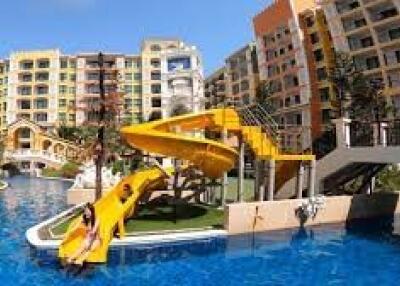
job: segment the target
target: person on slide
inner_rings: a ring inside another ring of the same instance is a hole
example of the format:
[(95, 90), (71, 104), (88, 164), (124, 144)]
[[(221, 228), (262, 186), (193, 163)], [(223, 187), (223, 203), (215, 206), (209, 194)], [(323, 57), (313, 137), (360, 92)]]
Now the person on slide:
[(99, 228), (100, 222), (96, 219), (95, 210), (94, 206), (90, 203), (87, 203), (84, 208), (82, 219), (81, 223), (76, 226), (77, 228), (82, 226), (85, 228), (86, 234), (81, 246), (77, 250), (72, 256), (67, 259), (67, 264), (73, 264), (82, 265), (84, 261), (88, 258), (89, 254), (101, 245), (101, 239), (99, 233)]

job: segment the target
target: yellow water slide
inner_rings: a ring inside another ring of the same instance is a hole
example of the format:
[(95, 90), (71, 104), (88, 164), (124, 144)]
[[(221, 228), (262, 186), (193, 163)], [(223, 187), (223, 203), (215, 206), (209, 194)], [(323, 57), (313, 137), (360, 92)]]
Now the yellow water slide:
[[(133, 214), (138, 200), (144, 192), (165, 187), (165, 180), (170, 176), (164, 170), (158, 167), (153, 167), (148, 169), (138, 171), (133, 174), (122, 179), (113, 189), (109, 191), (99, 200), (94, 205), (96, 215), (100, 222), (100, 228), (101, 246), (91, 253), (85, 261), (95, 263), (103, 263), (107, 261), (108, 248), (117, 227), (120, 236), (124, 236), (124, 218)], [(61, 259), (71, 257), (80, 248), (86, 235), (85, 230), (81, 225), (81, 217), (72, 222), (66, 234), (64, 239), (59, 248), (59, 256)], [(129, 184), (134, 193), (124, 202), (122, 202), (123, 188), (125, 184)]]
[[(149, 152), (188, 161), (199, 169), (203, 171), (204, 175), (211, 178), (218, 178), (235, 166), (238, 154), (235, 149), (216, 141), (202, 138), (198, 138), (197, 134), (207, 128), (216, 131), (228, 131), (242, 135), (244, 139), (251, 147), (257, 156), (263, 159), (273, 159), (285, 161), (294, 160), (310, 160), (312, 155), (287, 155), (279, 153), (279, 149), (275, 141), (262, 131), (261, 127), (253, 126), (242, 126), (238, 113), (233, 109), (216, 109), (196, 114), (190, 114), (122, 128), (121, 135), (131, 146)], [(116, 226), (123, 234), (123, 223), (126, 216), (132, 213), (140, 196), (145, 192), (157, 189), (157, 185), (168, 177), (167, 173), (159, 168), (153, 168), (148, 170), (138, 171), (122, 180), (116, 187), (100, 199), (94, 206), (101, 223), (100, 234), (103, 244), (91, 254), (87, 260), (89, 262), (105, 262), (107, 258), (108, 245), (112, 239)], [(72, 223), (70, 229), (67, 233), (63, 242), (59, 249), (59, 257), (63, 258), (71, 256), (81, 244), (85, 234), (81, 228), (74, 229)], [(123, 186), (127, 183), (131, 185), (134, 194), (122, 205), (120, 198)]]

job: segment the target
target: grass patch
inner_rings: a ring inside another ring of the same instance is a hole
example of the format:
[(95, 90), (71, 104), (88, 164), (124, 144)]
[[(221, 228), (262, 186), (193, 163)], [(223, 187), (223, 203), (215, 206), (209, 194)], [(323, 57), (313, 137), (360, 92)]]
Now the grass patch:
[[(169, 205), (155, 206), (145, 205), (140, 207), (137, 215), (133, 218), (127, 220), (125, 225), (127, 234), (131, 234), (143, 232), (172, 231), (189, 229), (218, 228), (222, 228), (223, 226), (224, 215), (223, 211), (209, 205), (197, 204), (184, 204), (177, 206), (176, 214), (173, 206)], [(51, 228), (52, 233), (57, 236), (63, 235), (67, 231), (68, 227), (72, 220), (73, 220), (81, 214), (76, 214), (69, 219)]]
[(184, 204), (182, 205), (178, 205), (175, 213), (174, 207), (170, 205), (166, 206), (160, 206), (152, 207), (148, 205), (141, 207), (136, 217), (129, 219), (126, 223), (126, 230), (128, 233), (139, 232), (149, 232), (173, 230), (178, 230), (202, 228), (207, 228), (211, 227), (220, 228), (223, 226), (223, 218), (224, 214), (223, 211), (207, 205), (199, 204)]
[(81, 215), (80, 211), (79, 213), (77, 213), (72, 216), (67, 220), (63, 221), (63, 222), (58, 224), (53, 227), (50, 228), (52, 233), (57, 236), (62, 235), (67, 231), (69, 226), (71, 222), (72, 221), (77, 218), (77, 217)]

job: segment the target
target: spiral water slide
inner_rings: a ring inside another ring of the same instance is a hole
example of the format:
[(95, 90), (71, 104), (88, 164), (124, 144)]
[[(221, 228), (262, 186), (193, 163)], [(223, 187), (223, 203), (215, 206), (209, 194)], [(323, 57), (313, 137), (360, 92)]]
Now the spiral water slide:
[[(307, 155), (280, 155), (276, 142), (257, 126), (242, 126), (240, 115), (233, 109), (216, 109), (196, 114), (190, 114), (122, 128), (120, 132), (122, 136), (130, 146), (149, 152), (188, 161), (194, 166), (202, 171), (207, 178), (218, 178), (235, 166), (238, 155), (236, 150), (222, 143), (196, 136), (206, 129), (217, 131), (227, 130), (242, 135), (245, 140), (251, 147), (257, 156), (263, 159), (292, 160), (299, 160), (308, 159)], [(122, 237), (124, 233), (124, 219), (132, 214), (140, 197), (146, 192), (155, 190), (160, 187), (173, 172), (173, 170), (164, 170), (158, 166), (145, 170), (140, 170), (125, 178), (116, 186), (95, 203), (96, 214), (100, 221), (100, 228), (101, 246), (90, 253), (88, 257), (82, 257), (81, 260), (94, 263), (106, 263), (108, 248), (117, 228)], [(74, 254), (84, 241), (85, 231), (80, 227), (73, 227), (80, 223), (78, 218), (70, 227), (59, 249), (59, 258), (67, 258)], [(129, 184), (134, 193), (125, 203), (121, 202), (122, 189), (125, 184)]]

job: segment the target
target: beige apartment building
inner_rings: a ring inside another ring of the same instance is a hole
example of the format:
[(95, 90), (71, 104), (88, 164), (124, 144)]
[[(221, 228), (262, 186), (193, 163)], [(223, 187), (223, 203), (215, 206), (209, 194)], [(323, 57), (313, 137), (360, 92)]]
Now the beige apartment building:
[(239, 106), (243, 104), (250, 104), (254, 102), (259, 81), (259, 75), (257, 59), (256, 47), (255, 43), (250, 43), (241, 48), (226, 58), (224, 66), (222, 67), (206, 78), (205, 84), (206, 90), (206, 97), (208, 98), (209, 106), (210, 107), (220, 106), (224, 104), (228, 106)]
[[(92, 119), (94, 115), (88, 106), (94, 107), (98, 103), (100, 98), (98, 53), (81, 53), (74, 55), (63, 55), (60, 50), (21, 51), (12, 53), (8, 59), (0, 61), (0, 127), (4, 132), (9, 125), (21, 118), (36, 122), (42, 127), (50, 131), (63, 124), (70, 126), (79, 126)], [(170, 116), (170, 112), (162, 113), (163, 110), (174, 110), (174, 102), (181, 102), (188, 111), (200, 111), (204, 105), (203, 78), (202, 63), (198, 50), (193, 46), (189, 46), (177, 39), (150, 39), (143, 42), (140, 54), (136, 55), (128, 55), (112, 53), (104, 53), (105, 86), (106, 93), (116, 92), (122, 96), (122, 107), (120, 118), (128, 123), (136, 123), (146, 120)]]
[(353, 56), (357, 68), (370, 78), (382, 80), (385, 85), (387, 94), (391, 97), (396, 108), (400, 109), (400, 17), (399, 13), (400, 7), (400, 1), (396, 0), (337, 0), (323, 2), (323, 8), (329, 28), (331, 32), (333, 42), (336, 50), (348, 52)]

